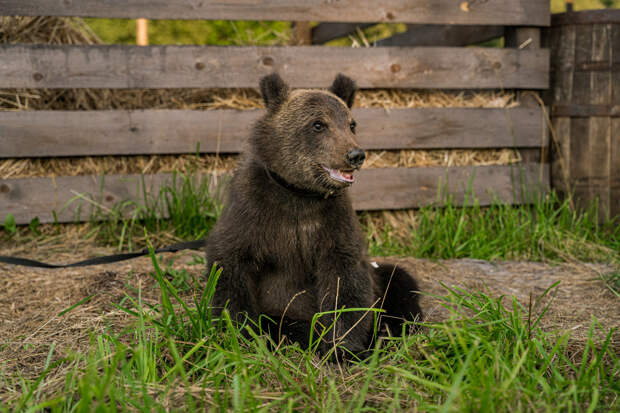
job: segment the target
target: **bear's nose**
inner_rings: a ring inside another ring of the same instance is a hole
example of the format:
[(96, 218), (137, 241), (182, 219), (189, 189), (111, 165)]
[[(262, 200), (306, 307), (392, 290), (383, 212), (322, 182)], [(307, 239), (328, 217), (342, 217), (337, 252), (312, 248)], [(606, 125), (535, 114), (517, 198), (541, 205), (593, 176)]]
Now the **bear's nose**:
[(366, 157), (365, 152), (363, 149), (358, 148), (354, 148), (347, 153), (346, 158), (348, 163), (352, 166), (356, 168), (360, 167), (363, 163)]

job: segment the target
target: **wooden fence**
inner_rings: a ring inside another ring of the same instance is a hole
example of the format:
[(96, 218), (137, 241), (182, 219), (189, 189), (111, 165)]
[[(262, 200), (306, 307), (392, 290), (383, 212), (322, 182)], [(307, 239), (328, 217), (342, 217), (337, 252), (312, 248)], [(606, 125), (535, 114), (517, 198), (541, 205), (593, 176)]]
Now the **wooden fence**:
[(588, 10), (554, 15), (549, 41), (553, 51), (551, 64), (553, 76), (547, 98), (552, 107), (552, 120), (558, 144), (552, 152), (552, 184), (559, 193), (572, 192), (576, 205), (585, 208), (597, 201), (601, 220), (611, 217), (620, 217), (620, 10)]
[[(355, 1), (293, 0), (232, 1), (154, 0), (46, 0), (0, 0), (0, 16), (64, 16), (166, 19), (228, 19), (310, 21), (333, 22), (316, 28), (313, 36), (321, 30), (333, 37), (336, 29), (351, 30), (351, 23), (404, 22), (413, 30), (450, 32), (434, 47), (390, 47), (352, 48), (315, 46), (261, 47), (74, 45), (37, 45), (13, 44), (0, 46), (0, 88), (256, 88), (259, 78), (276, 70), (294, 87), (327, 87), (337, 72), (348, 74), (363, 88), (476, 89), (546, 89), (549, 84), (549, 51), (540, 47), (540, 27), (550, 25), (548, 0), (490, 0), (486, 1), (422, 0)], [(518, 148), (527, 162), (521, 165), (435, 168), (395, 168), (362, 170), (352, 192), (356, 209), (390, 209), (415, 207), (439, 202), (439, 188), (462, 204), (470, 188), (483, 205), (496, 198), (511, 203), (529, 202), (522, 194), (548, 186), (548, 165), (537, 154), (548, 144), (542, 109), (531, 104), (509, 109), (425, 108), (399, 109), (355, 109), (361, 144), (367, 149)], [(148, 110), (62, 111), (0, 111), (0, 158), (194, 153), (199, 142), (201, 152), (237, 153), (261, 111), (212, 110)], [(154, 190), (170, 177), (159, 173), (142, 178), (127, 176), (0, 179), (0, 221), (10, 212), (20, 224), (38, 216), (41, 222), (76, 220), (75, 207), (64, 205), (78, 193), (98, 194), (98, 202), (107, 205), (136, 196), (136, 182), (144, 180)], [(496, 34), (505, 35), (506, 48), (460, 47), (467, 32), (476, 40)]]

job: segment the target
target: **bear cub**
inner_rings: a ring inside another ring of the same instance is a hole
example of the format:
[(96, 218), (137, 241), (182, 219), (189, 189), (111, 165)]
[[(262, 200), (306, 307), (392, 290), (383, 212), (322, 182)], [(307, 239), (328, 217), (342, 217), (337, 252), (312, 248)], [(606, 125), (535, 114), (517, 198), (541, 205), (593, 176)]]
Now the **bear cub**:
[(335, 313), (336, 309), (383, 309), (379, 328), (400, 336), (403, 322), (421, 318), (416, 281), (406, 271), (393, 265), (382, 264), (376, 268), (369, 262), (364, 238), (347, 189), (355, 180), (354, 174), (365, 161), (365, 153), (356, 140), (356, 123), (350, 110), (356, 93), (355, 81), (339, 73), (328, 90), (290, 89), (277, 73), (261, 78), (260, 89), (267, 113), (254, 125), (246, 152), (228, 187), (224, 211), (206, 241), (206, 257), (209, 264), (216, 263), (222, 270), (213, 300), (217, 309), (226, 306), (234, 320), (243, 321), (243, 315), (257, 322), (260, 315), (266, 315), (277, 323), (268, 330), (278, 341), (281, 334), (305, 347), (309, 345), (311, 321), (315, 313), (332, 311), (318, 320), (322, 326), (334, 326), (319, 343), (319, 351), (326, 353), (337, 344), (352, 353), (360, 353), (367, 349), (373, 338), (373, 313), (363, 310)]

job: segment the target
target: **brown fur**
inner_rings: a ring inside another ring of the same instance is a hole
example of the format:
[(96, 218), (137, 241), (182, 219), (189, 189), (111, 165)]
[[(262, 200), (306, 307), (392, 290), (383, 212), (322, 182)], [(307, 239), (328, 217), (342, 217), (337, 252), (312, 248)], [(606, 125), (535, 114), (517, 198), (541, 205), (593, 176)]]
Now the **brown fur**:
[[(348, 78), (339, 74), (329, 91), (317, 90), (290, 90), (276, 73), (262, 79), (260, 86), (268, 113), (256, 123), (250, 138), (250, 148), (231, 181), (223, 214), (207, 240), (207, 259), (209, 263), (217, 262), (223, 269), (214, 298), (216, 307), (226, 306), (234, 318), (244, 314), (255, 320), (263, 313), (278, 321), (283, 320), (284, 333), (294, 340), (307, 345), (311, 320), (315, 313), (340, 308), (361, 308), (382, 307), (389, 310), (384, 324), (399, 334), (404, 319), (411, 320), (421, 314), (417, 301), (417, 285), (411, 276), (399, 268), (383, 266), (376, 270), (369, 265), (364, 239), (347, 190), (349, 183), (334, 180), (322, 165), (339, 170), (352, 171), (360, 166), (349, 157), (353, 150), (363, 154), (356, 140), (350, 108), (354, 100), (355, 84)], [(357, 312), (342, 312), (335, 325), (335, 335), (330, 332), (320, 347), (324, 352), (332, 345), (329, 340), (346, 335), (341, 343), (351, 352), (360, 352), (368, 346), (373, 332), (372, 316)], [(321, 323), (328, 326), (333, 322), (333, 316), (322, 316)], [(392, 285), (383, 303), (384, 292), (389, 281)], [(318, 131), (317, 121), (323, 125)]]

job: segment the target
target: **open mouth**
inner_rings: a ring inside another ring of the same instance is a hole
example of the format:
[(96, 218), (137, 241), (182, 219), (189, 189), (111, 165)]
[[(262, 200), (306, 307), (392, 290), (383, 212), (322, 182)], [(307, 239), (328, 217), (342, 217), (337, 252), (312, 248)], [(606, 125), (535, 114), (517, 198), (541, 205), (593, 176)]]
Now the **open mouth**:
[(342, 170), (332, 169), (324, 165), (321, 166), (329, 173), (329, 174), (331, 178), (337, 181), (348, 183), (353, 183), (355, 179), (353, 175), (353, 170), (344, 171)]

